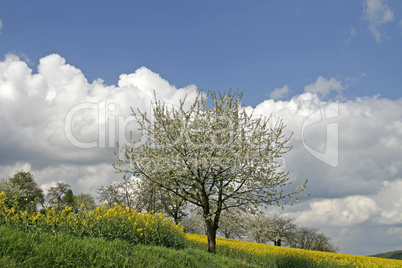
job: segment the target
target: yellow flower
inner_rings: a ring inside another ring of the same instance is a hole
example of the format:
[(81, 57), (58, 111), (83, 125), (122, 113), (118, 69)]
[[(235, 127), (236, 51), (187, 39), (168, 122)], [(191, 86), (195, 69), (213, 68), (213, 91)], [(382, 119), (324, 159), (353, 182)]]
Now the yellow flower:
[[(218, 247), (226, 247), (230, 249), (230, 252), (238, 252), (243, 255), (244, 254), (266, 256), (282, 256), (289, 257), (296, 256), (302, 259), (311, 260), (317, 263), (321, 263), (325, 261), (340, 265), (349, 265), (355, 267), (402, 267), (402, 261), (398, 260), (393, 260), (370, 257), (341, 254), (315, 251), (273, 246), (271, 245), (260, 244), (249, 242), (218, 238), (217, 239), (217, 243)], [(189, 241), (205, 245), (207, 243), (207, 239), (205, 235), (186, 234), (186, 239)]]

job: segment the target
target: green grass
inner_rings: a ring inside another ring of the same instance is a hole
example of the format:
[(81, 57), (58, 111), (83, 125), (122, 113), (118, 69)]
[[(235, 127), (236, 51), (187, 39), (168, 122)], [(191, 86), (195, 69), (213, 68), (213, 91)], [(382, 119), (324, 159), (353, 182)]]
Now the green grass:
[(384, 258), (390, 259), (393, 259), (402, 260), (402, 250), (397, 250), (399, 251), (394, 251), (390, 252), (382, 253), (374, 255), (371, 256), (375, 257)]
[(205, 250), (192, 248), (188, 248), (180, 250), (176, 249), (154, 246), (132, 245), (125, 241), (121, 240), (109, 241), (103, 238), (81, 238), (63, 234), (35, 233), (27, 233), (20, 230), (5, 226), (0, 226), (0, 267), (259, 267), (252, 264), (245, 264), (233, 259), (224, 256), (208, 254)]
[[(331, 262), (317, 263), (297, 255), (289, 256), (281, 256), (252, 254), (231, 251), (229, 256), (228, 249), (223, 246), (218, 247), (217, 254), (208, 254), (204, 244), (187, 242), (187, 248), (179, 249), (148, 245), (132, 244), (125, 240), (117, 239), (110, 241), (105, 238), (79, 237), (63, 233), (35, 232), (27, 232), (15, 227), (0, 224), (0, 267), (103, 267), (201, 267), (261, 267), (284, 268), (317, 268), (356, 267), (351, 265), (339, 265)], [(358, 267), (401, 267), (393, 264), (383, 266), (376, 263), (371, 264)]]
[[(60, 233), (52, 234), (44, 232), (27, 233), (19, 229), (8, 226), (0, 226), (0, 267), (173, 267), (274, 267), (278, 268), (323, 267), (302, 259), (285, 258), (275, 259), (266, 258), (262, 259), (245, 258), (241, 255), (228, 257), (221, 254), (207, 254), (206, 249), (190, 245), (184, 249), (177, 249), (158, 246), (133, 245), (126, 241), (118, 239), (112, 241), (100, 238), (77, 237)], [(330, 265), (325, 267), (339, 267)]]

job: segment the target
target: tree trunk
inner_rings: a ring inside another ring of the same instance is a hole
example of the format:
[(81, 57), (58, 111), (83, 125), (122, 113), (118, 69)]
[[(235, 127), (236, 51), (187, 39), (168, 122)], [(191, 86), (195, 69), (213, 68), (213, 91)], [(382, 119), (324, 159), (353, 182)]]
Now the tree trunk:
[(216, 233), (217, 229), (212, 220), (209, 219), (205, 221), (206, 223), (207, 230), (208, 246), (208, 252), (211, 253), (216, 253)]

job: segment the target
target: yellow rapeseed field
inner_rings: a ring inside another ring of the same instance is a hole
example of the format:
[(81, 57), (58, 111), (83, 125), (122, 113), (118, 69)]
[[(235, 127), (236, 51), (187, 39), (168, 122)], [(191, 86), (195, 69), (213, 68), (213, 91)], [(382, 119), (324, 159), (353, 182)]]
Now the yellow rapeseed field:
[(18, 204), (14, 202), (8, 202), (5, 192), (0, 192), (0, 224), (6, 224), (18, 227), (27, 231), (34, 230), (39, 230), (53, 233), (60, 232), (77, 236), (98, 237), (103, 237), (112, 240), (117, 238), (126, 240), (134, 244), (140, 244), (161, 245), (169, 247), (184, 247), (185, 241), (183, 227), (174, 223), (170, 218), (166, 218), (163, 214), (145, 213), (140, 213), (136, 210), (132, 210), (128, 207), (124, 207), (117, 204), (112, 208), (107, 208), (105, 204), (92, 210), (86, 209), (84, 205), (81, 205), (78, 211), (73, 211), (73, 207), (67, 207), (58, 212), (54, 207), (46, 209), (46, 213), (22, 211), (18, 209)]
[[(217, 238), (217, 248), (228, 252), (230, 256), (231, 253), (235, 256), (246, 254), (250, 256), (265, 256), (267, 255), (275, 257), (277, 256), (282, 257), (295, 257), (313, 260), (316, 263), (327, 262), (335, 263), (341, 265), (351, 265), (355, 267), (368, 268), (372, 267), (385, 268), (398, 268), (402, 267), (402, 261), (371, 257), (342, 254), (298, 249), (268, 245), (229, 239)], [(207, 245), (207, 237), (204, 235), (186, 234), (186, 239), (190, 242)]]

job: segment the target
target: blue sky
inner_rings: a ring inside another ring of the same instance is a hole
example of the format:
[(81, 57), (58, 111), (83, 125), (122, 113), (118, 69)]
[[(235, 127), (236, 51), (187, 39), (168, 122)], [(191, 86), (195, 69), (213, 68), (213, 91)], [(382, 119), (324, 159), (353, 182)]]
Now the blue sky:
[[(243, 102), (249, 111), (255, 106), (255, 114), (283, 118), (287, 126), (285, 134), (293, 133), (291, 144), (293, 148), (283, 160), (293, 185), (298, 185), (309, 179), (307, 191), (310, 195), (301, 203), (282, 211), (273, 208), (269, 211), (295, 218), (300, 225), (317, 228), (332, 238), (342, 253), (368, 255), (402, 248), (402, 34), (402, 1), (395, 0), (315, 1), (174, 1), (0, 1), (0, 179), (12, 176), (16, 170), (31, 170), (43, 191), (60, 182), (69, 183), (75, 194), (90, 193), (96, 197), (96, 189), (121, 180), (121, 174), (115, 174), (112, 166), (116, 141), (123, 145), (128, 131), (133, 130), (135, 136), (139, 134), (129, 116), (130, 107), (150, 111), (153, 92), (166, 103), (177, 105), (186, 94), (191, 102), (202, 88), (223, 91), (233, 88), (244, 91)], [(123, 123), (116, 118), (128, 119)], [(85, 148), (89, 143), (97, 146)]]
[(349, 87), (342, 93), (349, 98), (379, 95), (393, 99), (401, 97), (402, 77), (399, 72), (402, 68), (402, 27), (400, 13), (402, 6), (401, 1), (388, 1), (388, 7), (393, 10), (393, 20), (378, 26), (381, 35), (380, 40), (376, 40), (369, 28), (370, 22), (364, 14), (362, 1), (259, 1), (252, 2), (238, 1), (207, 1), (196, 3), (185, 1), (166, 2), (160, 1), (121, 1), (117, 2), (99, 1), (25, 1), (17, 4), (11, 1), (2, 1), (0, 5), (0, 17), (3, 27), (0, 37), (0, 54), (13, 53), (29, 58), (33, 68), (41, 58), (51, 53), (60, 54), (71, 64), (82, 70), (90, 82), (96, 78), (102, 78), (108, 84), (116, 84), (120, 74), (131, 72), (144, 65), (180, 88), (191, 83), (202, 89), (226, 90), (232, 88), (244, 90), (246, 104), (255, 105), (267, 97), (272, 90), (288, 85), (290, 89), (288, 98), (302, 92), (305, 85), (312, 83), (320, 76), (327, 78), (336, 77)]

